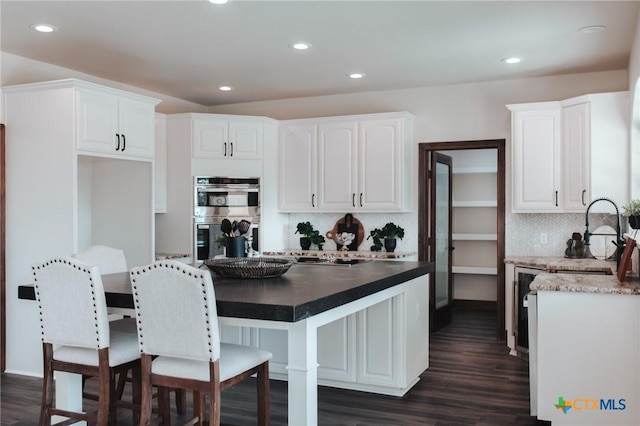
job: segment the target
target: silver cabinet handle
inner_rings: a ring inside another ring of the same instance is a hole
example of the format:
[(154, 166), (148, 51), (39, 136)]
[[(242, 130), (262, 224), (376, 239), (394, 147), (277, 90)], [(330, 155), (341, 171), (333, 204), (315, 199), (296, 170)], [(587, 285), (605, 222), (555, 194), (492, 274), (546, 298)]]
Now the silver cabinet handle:
[(582, 191), (582, 202), (583, 206), (586, 206), (585, 196), (586, 194), (586, 189)]
[(225, 156), (226, 158), (227, 154), (227, 144), (226, 142), (222, 145), (224, 145), (224, 151), (223, 156)]
[(315, 194), (312, 194), (312, 207), (315, 207)]
[(230, 157), (234, 156), (233, 155), (233, 143), (230, 143)]
[(356, 207), (355, 201), (355, 197), (356, 195), (354, 192), (352, 195), (352, 206), (355, 207)]
[(363, 207), (363, 193), (360, 193), (360, 198), (359, 196), (360, 203), (360, 207)]
[(119, 151), (120, 149), (120, 134), (116, 133), (117, 142), (116, 151)]

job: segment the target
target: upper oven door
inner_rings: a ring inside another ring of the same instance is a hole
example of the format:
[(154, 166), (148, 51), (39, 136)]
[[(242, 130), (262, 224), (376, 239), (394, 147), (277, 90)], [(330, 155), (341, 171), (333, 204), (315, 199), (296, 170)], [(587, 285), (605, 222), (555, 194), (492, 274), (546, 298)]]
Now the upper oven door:
[(225, 188), (206, 186), (196, 186), (194, 196), (195, 203), (194, 208), (194, 215), (196, 219), (203, 218), (250, 218), (250, 222), (259, 222), (260, 211), (259, 206), (259, 192), (258, 188)]

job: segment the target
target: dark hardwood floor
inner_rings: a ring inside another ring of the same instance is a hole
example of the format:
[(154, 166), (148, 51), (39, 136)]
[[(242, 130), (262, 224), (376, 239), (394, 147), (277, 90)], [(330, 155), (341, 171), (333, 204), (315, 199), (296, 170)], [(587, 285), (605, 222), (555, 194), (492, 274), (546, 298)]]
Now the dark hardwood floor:
[[(508, 355), (505, 345), (495, 342), (495, 312), (454, 310), (453, 323), (431, 336), (430, 365), (414, 388), (402, 398), (320, 387), (318, 421), (320, 425), (351, 426), (475, 425), (479, 426), (546, 425), (529, 416), (528, 369), (527, 362)], [(2, 374), (0, 386), (1, 409), (0, 416), (2, 425), (27, 426), (37, 425), (41, 391), (41, 379), (6, 374)], [(224, 392), (222, 398), (222, 420), (225, 425), (243, 426), (256, 424), (254, 381), (236, 386)], [(287, 425), (287, 387), (285, 382), (271, 381), (271, 425)], [(126, 410), (119, 410), (118, 426), (131, 424), (131, 413)], [(172, 423), (177, 424), (181, 419), (174, 410)]]

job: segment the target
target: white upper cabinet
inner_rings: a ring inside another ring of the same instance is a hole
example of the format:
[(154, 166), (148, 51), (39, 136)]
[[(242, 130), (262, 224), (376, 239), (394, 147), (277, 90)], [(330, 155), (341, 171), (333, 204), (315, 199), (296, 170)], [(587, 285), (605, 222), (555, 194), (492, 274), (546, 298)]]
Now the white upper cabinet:
[[(628, 202), (630, 193), (629, 159), (630, 153), (629, 135), (630, 105), (629, 95), (627, 91), (586, 95), (562, 101), (564, 115), (563, 130), (565, 147), (564, 154), (564, 173), (565, 185), (564, 212), (585, 212), (591, 201), (600, 198), (610, 198), (620, 207)], [(593, 206), (592, 212), (613, 213), (612, 206), (607, 203), (598, 203)]]
[(519, 212), (561, 212), (561, 201), (561, 124), (562, 111), (558, 102), (546, 102), (542, 103), (521, 105), (508, 105), (512, 112), (512, 139), (513, 210)]
[[(557, 102), (507, 105), (512, 112), (513, 212), (569, 212), (584, 213), (592, 200), (604, 197), (612, 199), (619, 206), (626, 204), (629, 198), (629, 102), (628, 91), (586, 95)], [(593, 212), (613, 213), (609, 204), (594, 204)]]
[(282, 211), (312, 211), (317, 208), (316, 152), (317, 148), (317, 133), (315, 123), (300, 123), (281, 126), (280, 131), (280, 179), (279, 204)]
[(232, 160), (240, 160), (261, 159), (262, 153), (263, 129), (263, 122), (259, 120), (252, 121), (249, 117), (241, 119), (233, 119), (221, 117), (197, 115), (193, 121), (193, 158), (227, 159)]
[(397, 212), (406, 211), (410, 204), (409, 195), (411, 162), (409, 158), (412, 145), (412, 131), (413, 115), (406, 113), (378, 114), (285, 121), (281, 122), (280, 141), (281, 158), (280, 177), (280, 212), (339, 212), (350, 211)]
[(107, 89), (99, 90), (80, 88), (76, 92), (78, 109), (78, 129), (77, 150), (87, 152), (150, 158), (154, 158), (154, 139), (155, 113), (154, 108), (158, 101), (140, 96), (122, 95)]
[(324, 211), (347, 211), (352, 209), (356, 206), (357, 177), (358, 163), (357, 159), (358, 123), (354, 120), (347, 121), (323, 122), (318, 125), (318, 209)]

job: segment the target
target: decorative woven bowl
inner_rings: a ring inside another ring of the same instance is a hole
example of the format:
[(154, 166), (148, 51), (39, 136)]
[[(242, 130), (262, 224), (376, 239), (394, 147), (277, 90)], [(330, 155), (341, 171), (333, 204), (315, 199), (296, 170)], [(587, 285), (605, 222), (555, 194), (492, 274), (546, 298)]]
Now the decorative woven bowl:
[(207, 259), (205, 263), (209, 269), (217, 275), (226, 277), (245, 278), (272, 278), (280, 276), (289, 270), (293, 263), (291, 260), (276, 258), (259, 257), (247, 258), (238, 258), (231, 257), (227, 258)]

